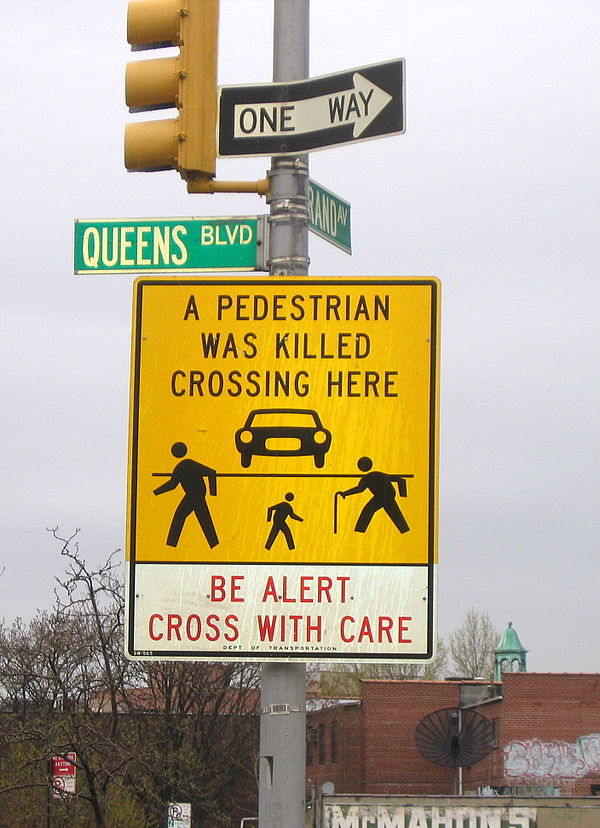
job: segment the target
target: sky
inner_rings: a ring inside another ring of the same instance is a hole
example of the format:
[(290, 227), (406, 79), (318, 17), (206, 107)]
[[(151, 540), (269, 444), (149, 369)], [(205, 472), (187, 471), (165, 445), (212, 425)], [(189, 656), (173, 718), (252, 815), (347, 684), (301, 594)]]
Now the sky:
[[(511, 620), (528, 652), (528, 670), (539, 672), (600, 672), (598, 580), (599, 361), (597, 307), (600, 299), (598, 232), (600, 110), (598, 104), (600, 6), (591, 0), (311, 0), (310, 75), (325, 75), (398, 58), (406, 59), (406, 134), (310, 153), (310, 176), (352, 204), (352, 257), (311, 234), (311, 276), (437, 276), (442, 283), (438, 606), (439, 632), (444, 638), (461, 624), (470, 607), (487, 612), (500, 634)], [(122, 161), (123, 127), (130, 117), (124, 103), (124, 72), (131, 55), (125, 37), (125, 0), (65, 0), (61, 2), (2, 0), (4, 126), (0, 138), (3, 156), (0, 381), (2, 385), (0, 613), (8, 623), (50, 606), (56, 577), (62, 573), (60, 546), (46, 529), (56, 527), (66, 537), (78, 527), (81, 554), (94, 564), (125, 544), (132, 276), (73, 274), (73, 221), (78, 218), (258, 215), (269, 211), (259, 195), (189, 195), (177, 173), (127, 174)], [(272, 78), (272, 0), (221, 0), (219, 83), (268, 83)], [(270, 163), (264, 158), (218, 160), (219, 179), (262, 179)]]

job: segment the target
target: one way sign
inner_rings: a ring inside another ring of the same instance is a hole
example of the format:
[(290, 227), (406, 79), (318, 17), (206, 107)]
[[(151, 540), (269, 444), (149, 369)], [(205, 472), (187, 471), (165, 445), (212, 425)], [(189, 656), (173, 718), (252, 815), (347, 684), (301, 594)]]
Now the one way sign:
[(295, 82), (240, 86), (224, 86), (219, 88), (219, 156), (230, 156), (295, 154), (405, 132), (404, 60), (400, 59), (329, 75)]

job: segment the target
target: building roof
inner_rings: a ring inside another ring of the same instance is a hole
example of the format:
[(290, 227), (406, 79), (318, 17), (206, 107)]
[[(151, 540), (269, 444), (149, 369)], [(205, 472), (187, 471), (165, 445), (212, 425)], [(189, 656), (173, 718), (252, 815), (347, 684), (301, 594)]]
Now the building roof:
[(516, 653), (523, 654), (527, 652), (521, 643), (518, 635), (511, 622), (509, 622), (507, 628), (502, 635), (498, 644), (494, 651), (497, 656), (507, 653), (513, 654)]

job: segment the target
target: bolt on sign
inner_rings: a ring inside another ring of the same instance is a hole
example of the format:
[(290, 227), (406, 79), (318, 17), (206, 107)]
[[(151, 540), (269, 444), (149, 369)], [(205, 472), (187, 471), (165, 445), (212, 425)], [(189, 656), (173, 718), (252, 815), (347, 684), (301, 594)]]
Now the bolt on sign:
[(134, 288), (127, 569), (128, 589), (127, 655), (137, 659), (424, 661), (433, 656), (437, 517), (437, 408), (440, 286), (435, 277), (394, 279), (181, 280), (137, 279)]

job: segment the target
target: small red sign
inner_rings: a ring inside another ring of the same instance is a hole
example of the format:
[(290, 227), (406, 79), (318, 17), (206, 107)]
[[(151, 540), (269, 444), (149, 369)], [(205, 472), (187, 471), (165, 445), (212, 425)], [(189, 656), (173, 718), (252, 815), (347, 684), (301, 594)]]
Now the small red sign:
[(76, 776), (76, 752), (68, 752), (65, 757), (61, 756), (52, 756), (52, 777)]

